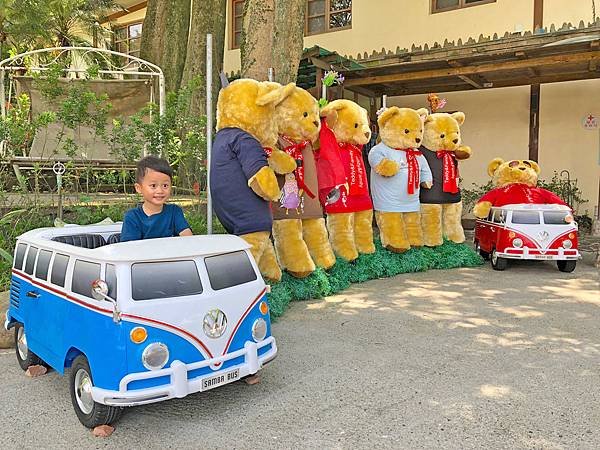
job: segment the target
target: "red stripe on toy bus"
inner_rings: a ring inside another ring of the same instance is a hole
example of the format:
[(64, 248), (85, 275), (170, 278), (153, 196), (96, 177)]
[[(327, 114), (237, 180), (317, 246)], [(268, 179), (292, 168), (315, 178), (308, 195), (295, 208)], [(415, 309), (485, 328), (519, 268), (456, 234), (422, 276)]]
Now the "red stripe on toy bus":
[(223, 352), (223, 355), (225, 355), (240, 325), (245, 318), (258, 301), (262, 298), (266, 291), (266, 286), (255, 299), (247, 309), (237, 323), (229, 339)]
[(90, 304), (74, 297), (70, 295), (65, 292), (51, 286), (49, 286), (38, 281), (25, 274), (20, 272), (15, 269), (11, 269), (13, 273), (25, 279), (31, 283), (31, 284), (39, 286), (65, 298), (83, 306), (100, 312), (108, 314), (112, 314), (112, 311)]
[(206, 352), (210, 358), (214, 358), (212, 354), (205, 344), (194, 335), (176, 326), (160, 321), (153, 319), (135, 315), (126, 313), (122, 313), (122, 317), (128, 317), (134, 319), (145, 321), (167, 327), (177, 331), (187, 336), (200, 345)]
[[(37, 281), (25, 274), (21, 273), (15, 269), (11, 269), (13, 273), (25, 279), (31, 283), (39, 286), (63, 297), (85, 307), (111, 315), (113, 311), (105, 309), (96, 306), (80, 300), (60, 290)], [(206, 346), (193, 335), (173, 325), (152, 319), (124, 313), (120, 317), (128, 317), (153, 323), (159, 324), (168, 328), (170, 328), (180, 332), (191, 338), (193, 341), (198, 343), (208, 354), (212, 358), (213, 356)]]

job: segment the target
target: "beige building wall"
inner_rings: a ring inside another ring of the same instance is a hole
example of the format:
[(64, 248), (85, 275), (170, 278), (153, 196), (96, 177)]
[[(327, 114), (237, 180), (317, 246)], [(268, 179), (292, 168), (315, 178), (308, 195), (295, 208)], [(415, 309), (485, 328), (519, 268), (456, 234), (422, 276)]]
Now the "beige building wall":
[(590, 216), (594, 213), (594, 206), (599, 205), (600, 155), (600, 128), (590, 130), (583, 127), (584, 118), (591, 114), (600, 120), (600, 80), (587, 80), (583, 81), (559, 83), (542, 85), (540, 99), (540, 115), (539, 162), (542, 168), (544, 177), (550, 178), (554, 171), (568, 170), (572, 179), (577, 178), (583, 197), (590, 201), (580, 207), (582, 213), (586, 208)]

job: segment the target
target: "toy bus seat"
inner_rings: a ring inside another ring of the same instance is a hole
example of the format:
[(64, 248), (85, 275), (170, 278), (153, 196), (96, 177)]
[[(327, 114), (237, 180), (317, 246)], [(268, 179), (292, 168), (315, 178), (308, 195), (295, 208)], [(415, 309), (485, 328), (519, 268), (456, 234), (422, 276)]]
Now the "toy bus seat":
[(118, 243), (120, 242), (121, 233), (114, 233), (108, 237), (107, 242), (108, 245)]
[(76, 246), (90, 249), (94, 249), (102, 246), (107, 245), (107, 243), (103, 236), (98, 234), (76, 234), (72, 235), (55, 236), (51, 239), (54, 241)]

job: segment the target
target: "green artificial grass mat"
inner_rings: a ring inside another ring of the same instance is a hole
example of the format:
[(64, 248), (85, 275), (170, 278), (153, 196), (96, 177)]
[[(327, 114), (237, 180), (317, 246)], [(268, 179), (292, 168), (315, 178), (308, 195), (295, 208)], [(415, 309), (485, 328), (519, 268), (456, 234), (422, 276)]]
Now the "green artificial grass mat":
[(401, 254), (391, 252), (382, 247), (379, 240), (375, 240), (376, 253), (367, 255), (360, 255), (356, 261), (351, 263), (339, 258), (334, 266), (328, 272), (319, 267), (310, 276), (303, 279), (297, 279), (284, 272), (281, 282), (273, 284), (269, 298), (271, 317), (276, 318), (282, 315), (291, 301), (305, 300), (322, 298), (339, 292), (347, 288), (353, 283), (360, 283), (369, 280), (393, 276), (398, 274), (425, 271), (431, 269), (449, 269), (461, 267), (474, 267), (484, 264), (483, 259), (469, 246), (446, 241), (440, 246), (432, 248), (423, 247), (419, 248), (413, 248), (406, 252)]

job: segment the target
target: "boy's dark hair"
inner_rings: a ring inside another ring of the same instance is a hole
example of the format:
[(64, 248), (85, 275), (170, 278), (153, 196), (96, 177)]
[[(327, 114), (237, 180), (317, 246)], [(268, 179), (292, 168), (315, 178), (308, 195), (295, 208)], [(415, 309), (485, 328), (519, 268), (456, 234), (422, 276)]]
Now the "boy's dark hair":
[(172, 180), (173, 175), (173, 171), (169, 163), (164, 159), (160, 158), (156, 156), (151, 155), (143, 158), (137, 163), (136, 180), (139, 184), (146, 174), (147, 168), (164, 174), (169, 176)]

